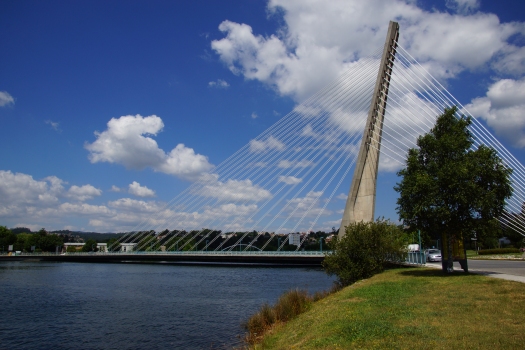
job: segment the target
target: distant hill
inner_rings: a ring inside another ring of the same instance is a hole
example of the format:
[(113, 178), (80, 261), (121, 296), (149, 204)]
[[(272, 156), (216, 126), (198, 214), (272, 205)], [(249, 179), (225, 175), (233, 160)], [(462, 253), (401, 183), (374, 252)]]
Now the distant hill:
[(67, 235), (78, 236), (84, 240), (85, 241), (89, 239), (93, 239), (98, 242), (104, 242), (112, 238), (118, 238), (122, 236), (127, 233), (109, 233), (87, 232), (77, 231), (63, 230), (58, 230), (54, 231), (50, 231), (50, 233), (54, 233)]

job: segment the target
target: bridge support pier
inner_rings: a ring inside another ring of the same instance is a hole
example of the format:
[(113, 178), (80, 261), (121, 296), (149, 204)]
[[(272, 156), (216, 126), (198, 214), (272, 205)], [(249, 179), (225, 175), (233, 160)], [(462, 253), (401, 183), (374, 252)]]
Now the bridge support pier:
[(389, 86), (397, 45), (397, 40), (399, 36), (399, 23), (391, 21), (389, 27), (372, 99), (364, 132), (351, 185), (338, 235), (340, 238), (344, 236), (346, 228), (349, 224), (362, 221), (366, 222), (370, 222), (374, 220), (377, 176), (383, 123), (387, 100)]

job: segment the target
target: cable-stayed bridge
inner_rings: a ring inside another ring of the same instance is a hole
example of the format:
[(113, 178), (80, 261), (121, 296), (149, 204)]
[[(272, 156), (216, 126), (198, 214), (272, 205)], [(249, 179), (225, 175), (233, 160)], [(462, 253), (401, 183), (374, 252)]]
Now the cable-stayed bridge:
[[(249, 256), (322, 255), (322, 239), (310, 232), (337, 230), (349, 222), (345, 218), (342, 225), (343, 208), (361, 201), (356, 189), (367, 175), (372, 186), (373, 198), (365, 200), (374, 218), (375, 184), (378, 170), (396, 170), (404, 166), (408, 149), (417, 147), (416, 140), (432, 128), (436, 118), (447, 107), (458, 106), (458, 118), (469, 113), (424, 66), (418, 63), (398, 42), (398, 34), (389, 31), (385, 45), (370, 56), (346, 64), (346, 71), (337, 79), (297, 106), (292, 111), (209, 172), (201, 174), (197, 180), (159, 211), (153, 213), (132, 232), (126, 234), (108, 247), (110, 252), (134, 252), (138, 254), (190, 256)], [(473, 149), (485, 144), (495, 149), (505, 165), (513, 169), (512, 176), (513, 196), (507, 202), (505, 214), (499, 218), (501, 223), (525, 235), (525, 168), (492, 134), (479, 120), (474, 118), (470, 130), (475, 139)], [(353, 185), (348, 198), (344, 194), (348, 193), (352, 177), (358, 185)], [(348, 220), (366, 220), (358, 215)], [(362, 155), (364, 148), (369, 156)]]

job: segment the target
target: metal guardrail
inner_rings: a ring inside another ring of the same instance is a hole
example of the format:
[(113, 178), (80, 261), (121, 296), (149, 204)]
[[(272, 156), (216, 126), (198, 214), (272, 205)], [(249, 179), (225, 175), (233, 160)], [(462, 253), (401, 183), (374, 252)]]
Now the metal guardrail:
[(408, 252), (407, 257), (405, 263), (410, 264), (418, 265), (422, 265), (426, 264), (426, 257), (424, 252)]

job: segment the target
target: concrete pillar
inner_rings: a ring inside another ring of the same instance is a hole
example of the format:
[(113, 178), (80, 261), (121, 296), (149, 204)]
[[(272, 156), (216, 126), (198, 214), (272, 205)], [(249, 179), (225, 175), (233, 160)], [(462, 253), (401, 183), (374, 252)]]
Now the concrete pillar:
[(397, 41), (399, 34), (399, 23), (391, 21), (389, 27), (379, 70), (367, 120), (351, 185), (338, 235), (340, 239), (345, 233), (345, 229), (349, 224), (362, 221), (366, 222), (370, 222), (374, 220), (377, 175), (383, 122), (387, 99), (390, 79), (397, 46)]

